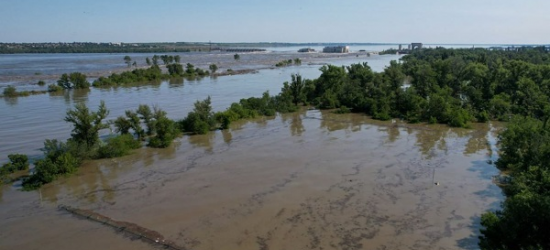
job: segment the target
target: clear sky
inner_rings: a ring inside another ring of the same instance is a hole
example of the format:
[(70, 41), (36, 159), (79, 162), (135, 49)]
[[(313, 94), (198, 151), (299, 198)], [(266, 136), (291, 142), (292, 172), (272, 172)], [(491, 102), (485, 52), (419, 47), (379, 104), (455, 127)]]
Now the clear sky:
[(478, 44), (550, 44), (550, 0), (328, 0), (85, 0), (0, 0), (0, 42), (179, 42), (345, 42), (408, 43), (408, 42)]

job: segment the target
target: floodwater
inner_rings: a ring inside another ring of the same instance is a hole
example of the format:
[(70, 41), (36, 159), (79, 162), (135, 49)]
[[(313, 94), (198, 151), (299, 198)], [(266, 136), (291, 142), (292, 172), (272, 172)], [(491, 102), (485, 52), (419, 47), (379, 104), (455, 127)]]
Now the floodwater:
[(473, 129), (462, 129), (436, 125), (418, 125), (373, 121), (360, 114), (334, 114), (327, 111), (305, 110), (300, 112), (236, 123), (228, 130), (197, 136), (185, 136), (167, 149), (140, 149), (134, 154), (121, 158), (87, 162), (76, 175), (62, 178), (36, 192), (25, 193), (6, 187), (0, 202), (0, 249), (84, 249), (153, 249), (149, 244), (126, 238), (111, 228), (76, 217), (55, 208), (61, 204), (87, 209), (121, 221), (128, 221), (161, 233), (165, 238), (189, 249), (462, 249), (476, 249), (480, 214), (489, 209), (494, 209), (503, 198), (499, 189), (491, 181), (491, 176), (499, 171), (487, 161), (495, 158), (494, 146), (499, 124), (476, 124)]
[[(146, 58), (152, 58), (155, 54), (160, 55), (166, 54), (175, 56), (180, 55), (182, 64), (191, 63), (196, 67), (208, 70), (209, 64), (216, 64), (219, 68), (218, 73), (231, 69), (235, 70), (250, 69), (256, 70), (270, 68), (274, 68), (275, 64), (283, 60), (300, 58), (303, 64), (320, 64), (328, 62), (335, 62), (346, 58), (353, 59), (357, 57), (368, 58), (368, 52), (381, 51), (392, 46), (386, 45), (384, 46), (373, 46), (353, 47), (354, 52), (346, 54), (306, 53), (297, 53), (298, 47), (287, 47), (267, 48), (267, 52), (239, 53), (240, 57), (239, 61), (234, 59), (234, 53), (219, 52), (141, 53), (113, 53), (81, 54), (77, 53), (73, 54), (0, 54), (0, 87), (11, 85), (22, 87), (21, 89), (41, 89), (37, 86), (28, 86), (42, 80), (49, 84), (54, 83), (62, 73), (81, 72), (85, 74), (92, 80), (100, 76), (106, 76), (112, 73), (129, 70), (123, 59), (127, 54), (140, 67), (147, 67)], [(363, 48), (365, 52), (358, 51)], [(163, 61), (159, 60), (160, 65)]]
[[(57, 209), (58, 204), (91, 210), (119, 221), (127, 221), (161, 233), (165, 238), (189, 249), (477, 249), (480, 215), (488, 209), (495, 209), (503, 198), (500, 189), (490, 181), (498, 170), (487, 162), (496, 160), (496, 134), (502, 127), (499, 123), (475, 124), (473, 129), (450, 128), (442, 125), (411, 125), (398, 122), (374, 121), (361, 114), (334, 114), (329, 111), (303, 110), (299, 112), (236, 122), (230, 129), (202, 135), (180, 137), (170, 148), (162, 149), (141, 148), (131, 155), (119, 158), (86, 162), (76, 174), (61, 178), (37, 191), (19, 192), (20, 183), (0, 187), (0, 249), (153, 249), (151, 245), (127, 237), (104, 225), (78, 218)], [(214, 110), (222, 110), (241, 98), (260, 95), (267, 90), (276, 95), (292, 73), (300, 73), (306, 78), (317, 78), (319, 65), (314, 63), (300, 66), (261, 70), (256, 74), (228, 76), (191, 81), (174, 81), (140, 87), (67, 92), (61, 95), (41, 95), (0, 100), (0, 160), (12, 153), (24, 153), (38, 159), (44, 139), (68, 139), (71, 127), (63, 121), (66, 110), (83, 101), (94, 110), (103, 99), (111, 112), (108, 119), (113, 119), (140, 104), (157, 105), (175, 119), (184, 117), (192, 108), (192, 102), (212, 96)], [(398, 56), (372, 56), (368, 58), (345, 57), (325, 59), (329, 63), (347, 65), (354, 62), (367, 61), (374, 70), (379, 71)]]
[[(13, 153), (20, 153), (29, 155), (34, 158), (41, 157), (42, 152), (38, 149), (42, 147), (45, 139), (54, 139), (65, 140), (69, 138), (72, 125), (63, 121), (67, 110), (73, 108), (76, 103), (83, 102), (92, 110), (96, 110), (101, 100), (105, 101), (110, 114), (107, 119), (113, 120), (124, 114), (125, 110), (136, 109), (140, 104), (157, 105), (168, 113), (172, 119), (182, 119), (192, 110), (194, 102), (211, 96), (214, 111), (222, 111), (229, 107), (231, 103), (238, 102), (241, 98), (260, 97), (264, 91), (268, 91), (273, 95), (279, 94), (284, 82), (291, 80), (291, 74), (300, 74), (305, 78), (310, 79), (317, 78), (320, 74), (320, 64), (304, 64), (297, 66), (261, 70), (255, 74), (224, 76), (213, 78), (209, 77), (192, 81), (182, 80), (167, 81), (157, 84), (139, 87), (108, 89), (96, 89), (67, 91), (63, 93), (45, 94), (26, 97), (12, 98), (0, 98), (0, 116), (2, 120), (0, 127), (0, 163), (7, 161), (7, 155)], [(351, 63), (366, 62), (376, 71), (382, 71), (390, 60), (398, 60), (400, 56), (392, 55), (364, 57), (346, 56), (339, 57), (333, 55), (333, 58), (325, 58), (325, 63), (331, 63), (335, 65), (350, 65)], [(17, 87), (19, 89), (32, 88), (37, 86), (29, 84)]]

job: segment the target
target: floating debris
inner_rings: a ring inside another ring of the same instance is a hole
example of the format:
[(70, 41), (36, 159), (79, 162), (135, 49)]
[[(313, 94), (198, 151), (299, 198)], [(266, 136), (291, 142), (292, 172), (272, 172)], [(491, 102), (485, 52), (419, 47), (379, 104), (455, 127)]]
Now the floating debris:
[(177, 246), (174, 242), (166, 240), (161, 234), (153, 230), (145, 228), (133, 223), (121, 221), (117, 221), (110, 218), (106, 216), (87, 210), (70, 207), (71, 206), (60, 205), (58, 208), (65, 211), (88, 220), (97, 222), (107, 226), (109, 226), (120, 232), (124, 233), (148, 243), (157, 246), (167, 249), (180, 250), (188, 250), (185, 247)]

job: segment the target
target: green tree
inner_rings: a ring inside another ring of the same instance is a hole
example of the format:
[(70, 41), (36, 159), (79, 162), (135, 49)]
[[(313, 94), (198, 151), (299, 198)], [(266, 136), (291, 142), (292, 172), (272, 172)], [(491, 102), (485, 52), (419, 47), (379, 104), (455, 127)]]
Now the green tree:
[(173, 57), (175, 63), (179, 64), (181, 61), (181, 56), (179, 55), (175, 55), (174, 58)]
[(127, 67), (131, 67), (132, 60), (130, 56), (126, 55), (125, 57), (124, 55), (124, 59), (123, 57), (125, 63), (129, 66)]
[(234, 57), (235, 60), (240, 60), (240, 55), (239, 54), (235, 54)]
[(214, 74), (218, 69), (218, 66), (215, 64), (210, 64), (209, 67), (210, 71)]
[(82, 89), (89, 88), (90, 84), (87, 80), (87, 76), (79, 72), (74, 72), (70, 74), (63, 74), (57, 82), (60, 87), (64, 89)]
[(18, 95), (16, 88), (11, 85), (8, 85), (3, 91), (3, 95), (6, 97), (17, 97)]
[(150, 65), (152, 64), (150, 59), (149, 58), (148, 56), (146, 59), (146, 63), (148, 66), (152, 66)]
[(139, 106), (136, 112), (139, 116), (140, 119), (144, 122), (147, 127), (146, 135), (152, 135), (154, 131), (154, 118), (153, 113), (148, 105), (142, 105), (144, 104), (140, 105)]
[(73, 124), (73, 129), (71, 134), (72, 140), (79, 144), (84, 146), (89, 149), (93, 148), (99, 141), (99, 136), (98, 134), (101, 129), (109, 128), (108, 124), (102, 123), (109, 113), (103, 100), (99, 106), (98, 111), (94, 112), (90, 111), (84, 103), (80, 103), (76, 104), (74, 109), (68, 111), (64, 120)]
[(212, 112), (211, 99), (209, 95), (205, 100), (201, 101), (197, 101), (194, 103), (194, 107), (193, 111), (188, 113), (187, 117), (180, 121), (179, 125), (183, 132), (190, 132), (200, 134), (206, 134), (207, 132), (215, 127), (216, 121), (214, 118), (214, 113)]
[(299, 103), (304, 101), (304, 90), (303, 92), (304, 87), (304, 83), (300, 74), (292, 74), (291, 78), (292, 78), (291, 84), (290, 85), (290, 89), (293, 103), (297, 106)]

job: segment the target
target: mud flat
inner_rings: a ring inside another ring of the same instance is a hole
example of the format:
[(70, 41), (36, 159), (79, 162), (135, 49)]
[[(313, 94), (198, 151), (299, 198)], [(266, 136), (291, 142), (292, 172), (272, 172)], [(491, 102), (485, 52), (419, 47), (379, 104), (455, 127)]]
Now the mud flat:
[(163, 150), (145, 148), (127, 157), (86, 163), (76, 175), (60, 179), (36, 192), (27, 193), (16, 191), (17, 186), (5, 188), (0, 197), (0, 228), (10, 230), (0, 230), (0, 249), (76, 249), (151, 249), (150, 245), (114, 234), (112, 229), (84, 220), (78, 220), (56, 208), (60, 204), (86, 209), (122, 221), (130, 222), (155, 231), (180, 246), (192, 249), (476, 249), (480, 213), (497, 206), (503, 198), (499, 188), (491, 182), (491, 176), (499, 172), (487, 160), (495, 159), (494, 144), (499, 124), (478, 124), (473, 130), (455, 129), (437, 125), (405, 125), (398, 122), (377, 122), (357, 114), (336, 115), (329, 112), (311, 110), (235, 124), (229, 130), (182, 138), (172, 147)]

